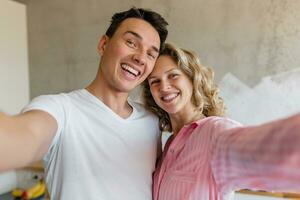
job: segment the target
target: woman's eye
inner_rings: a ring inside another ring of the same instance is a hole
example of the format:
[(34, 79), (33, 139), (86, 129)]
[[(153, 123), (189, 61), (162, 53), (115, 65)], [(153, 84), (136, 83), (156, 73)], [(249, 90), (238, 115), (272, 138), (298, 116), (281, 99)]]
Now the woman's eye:
[(150, 85), (153, 85), (159, 83), (159, 80), (152, 80), (154, 81), (150, 81)]
[(170, 74), (170, 78), (175, 78), (179, 76), (179, 74)]

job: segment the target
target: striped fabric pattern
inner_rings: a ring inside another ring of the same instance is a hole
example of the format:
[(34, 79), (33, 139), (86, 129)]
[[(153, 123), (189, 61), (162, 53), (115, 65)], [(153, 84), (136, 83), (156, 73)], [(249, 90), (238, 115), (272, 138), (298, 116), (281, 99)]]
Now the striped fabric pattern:
[(154, 175), (153, 192), (153, 196), (154, 200), (218, 200), (231, 199), (231, 195), (235, 190), (244, 189), (256, 189), (272, 191), (300, 191), (300, 114), (286, 119), (276, 121), (259, 126), (247, 127), (243, 127), (239, 123), (227, 118), (215, 117), (209, 117), (195, 122), (182, 128), (175, 138), (170, 138), (167, 143), (161, 160), (158, 164), (157, 169)]

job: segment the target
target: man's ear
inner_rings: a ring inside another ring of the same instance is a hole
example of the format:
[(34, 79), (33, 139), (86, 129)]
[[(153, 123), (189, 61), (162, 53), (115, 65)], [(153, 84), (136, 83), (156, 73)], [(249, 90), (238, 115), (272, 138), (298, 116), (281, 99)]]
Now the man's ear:
[(109, 40), (109, 37), (105, 35), (103, 35), (100, 39), (99, 44), (98, 42), (97, 50), (100, 56), (102, 56), (105, 50), (107, 44)]

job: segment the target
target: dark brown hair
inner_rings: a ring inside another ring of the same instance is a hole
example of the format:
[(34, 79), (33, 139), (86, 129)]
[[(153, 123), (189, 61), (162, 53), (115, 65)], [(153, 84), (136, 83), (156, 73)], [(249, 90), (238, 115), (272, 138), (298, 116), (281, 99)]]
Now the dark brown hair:
[(129, 18), (136, 18), (144, 20), (152, 25), (154, 29), (158, 32), (160, 39), (160, 50), (163, 47), (168, 34), (168, 31), (166, 27), (168, 24), (164, 18), (159, 14), (153, 11), (140, 8), (138, 8), (132, 7), (132, 8), (126, 11), (121, 12), (117, 13), (112, 16), (111, 23), (109, 27), (106, 32), (107, 37), (112, 37), (114, 33), (115, 33), (117, 29), (123, 21)]

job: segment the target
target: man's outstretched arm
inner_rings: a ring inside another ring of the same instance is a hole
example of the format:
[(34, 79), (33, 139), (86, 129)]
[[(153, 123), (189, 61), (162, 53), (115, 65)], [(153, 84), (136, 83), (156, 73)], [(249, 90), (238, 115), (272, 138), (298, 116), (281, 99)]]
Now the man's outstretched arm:
[(8, 170), (23, 167), (39, 160), (44, 156), (47, 151), (56, 132), (57, 128), (57, 122), (51, 115), (46, 112), (38, 110), (32, 110), (19, 115), (13, 116), (9, 116), (4, 113), (0, 113), (0, 171)]

